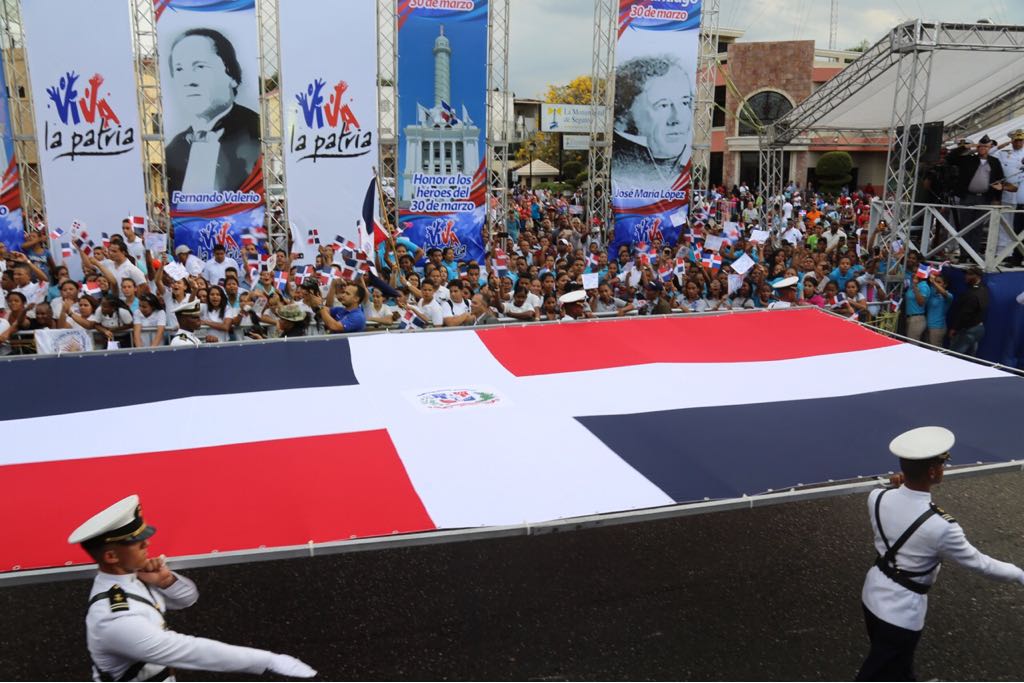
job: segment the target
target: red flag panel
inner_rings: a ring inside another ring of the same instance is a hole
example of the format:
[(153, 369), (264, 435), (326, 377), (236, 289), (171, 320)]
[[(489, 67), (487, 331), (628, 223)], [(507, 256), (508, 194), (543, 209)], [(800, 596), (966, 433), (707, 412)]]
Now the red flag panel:
[(502, 328), (478, 331), (479, 337), (499, 362), (516, 377), (593, 370), (653, 363), (716, 363), (774, 361), (896, 346), (898, 341), (870, 331), (860, 326), (812, 309), (802, 309), (763, 315), (754, 314), (660, 318), (639, 318), (610, 322)]
[(56, 566), (89, 561), (80, 548), (66, 544), (67, 535), (90, 516), (129, 494), (140, 494), (146, 521), (159, 529), (150, 541), (150, 555), (178, 556), (222, 551), (274, 547), (436, 529), (434, 524), (417, 494), (386, 430), (369, 431), (109, 457), (37, 463), (0, 467), (0, 519), (5, 520), (0, 531), (0, 571)]

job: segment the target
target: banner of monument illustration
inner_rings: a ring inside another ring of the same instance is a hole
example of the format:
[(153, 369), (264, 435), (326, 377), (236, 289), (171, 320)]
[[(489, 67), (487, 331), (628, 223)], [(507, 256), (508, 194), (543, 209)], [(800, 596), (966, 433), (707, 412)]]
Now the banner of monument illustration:
[(701, 0), (623, 0), (620, 15), (616, 59), (612, 162), (612, 203), (615, 220), (615, 236), (609, 248), (613, 255), (621, 244), (649, 246), (657, 238), (674, 241), (685, 222), (690, 186), (693, 111), (701, 9)]
[[(22, 9), (41, 174), (45, 181), (45, 210), (53, 231), (51, 253), (64, 254), (71, 250), (72, 243), (83, 240), (73, 228), (76, 222), (89, 222), (108, 231), (116, 230), (126, 215), (146, 215), (141, 152), (141, 134), (132, 53), (132, 29), (124, 0), (96, 0), (86, 3), (68, 3), (61, 0), (23, 0)], [(81, 263), (74, 251), (65, 261), (73, 275), (81, 274)], [(96, 197), (110, 197), (110, 188), (117, 188), (117, 201), (95, 202)]]
[(279, 21), (282, 74), (281, 87), (284, 98), (284, 148), (289, 218), (300, 238), (293, 251), (303, 253), (305, 262), (312, 263), (321, 239), (326, 243), (339, 237), (360, 245), (357, 222), (377, 158), (376, 0), (280, 0)]
[(170, 0), (157, 6), (157, 25), (167, 182), (177, 245), (186, 244), (202, 258), (208, 258), (215, 243), (224, 243), (228, 256), (241, 261), (241, 235), (264, 229), (264, 185), (262, 168), (259, 93), (259, 54), (255, 0)]
[(484, 133), (486, 124), (488, 13), (487, 0), (449, 0), (402, 3), (398, 11), (399, 175), (397, 185), (401, 229), (415, 242), (427, 249), (451, 247), (457, 259), (483, 259), (484, 251), (481, 235), (486, 209), (486, 186)]

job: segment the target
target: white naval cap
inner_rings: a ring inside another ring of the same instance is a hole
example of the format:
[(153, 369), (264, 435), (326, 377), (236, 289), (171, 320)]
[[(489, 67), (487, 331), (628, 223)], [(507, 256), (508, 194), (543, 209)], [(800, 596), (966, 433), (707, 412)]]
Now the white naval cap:
[(559, 301), (561, 304), (576, 303), (580, 302), (587, 298), (586, 290), (581, 289), (568, 292), (559, 297)]
[(178, 315), (193, 316), (200, 316), (201, 304), (198, 299), (192, 299), (190, 300), (186, 300), (176, 305), (173, 312)]
[(94, 540), (106, 543), (135, 543), (149, 538), (157, 530), (144, 522), (138, 495), (132, 494), (93, 516), (69, 535), (67, 543), (78, 544)]
[(775, 282), (772, 286), (775, 289), (783, 289), (789, 287), (796, 286), (800, 280), (795, 276), (790, 276), (781, 279)]
[(955, 434), (944, 427), (928, 426), (909, 430), (895, 437), (889, 444), (890, 451), (899, 458), (909, 460), (926, 460), (942, 456), (950, 451), (955, 442)]

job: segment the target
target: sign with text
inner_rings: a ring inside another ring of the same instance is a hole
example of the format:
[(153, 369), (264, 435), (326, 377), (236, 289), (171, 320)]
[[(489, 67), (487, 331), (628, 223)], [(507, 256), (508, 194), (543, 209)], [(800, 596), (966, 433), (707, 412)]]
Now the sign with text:
[(484, 139), (487, 89), (488, 21), (488, 0), (447, 0), (443, 2), (400, 3), (398, 10), (398, 98), (399, 102), (398, 187), (400, 226), (404, 235), (425, 250), (451, 248), (455, 261), (483, 260), (484, 251), (481, 233), (485, 221), (487, 188)]
[(563, 149), (566, 151), (588, 151), (590, 146), (590, 135), (562, 135)]
[(588, 105), (545, 103), (541, 105), (541, 128), (542, 132), (590, 133), (595, 109), (599, 114), (605, 108)]
[[(146, 215), (140, 122), (133, 65), (131, 19), (123, 0), (99, 0), (69, 3), (63, 0), (24, 0), (22, 9), (26, 38), (39, 158), (44, 184), (47, 227), (70, 232), (72, 223), (77, 221), (109, 233), (119, 232), (122, 220), (131, 215)], [(81, 271), (77, 254), (64, 259), (74, 275)]]
[(188, 245), (199, 258), (211, 259), (214, 245), (223, 243), (227, 256), (242, 264), (242, 235), (262, 231), (264, 222), (264, 194), (259, 95), (260, 75), (255, 0), (164, 0), (157, 4), (157, 37), (159, 49), (168, 189), (176, 246)]
[(683, 222), (673, 218), (686, 211), (689, 202), (693, 114), (696, 68), (701, 17), (701, 0), (621, 0), (615, 75), (615, 98), (611, 168), (612, 206), (615, 219), (615, 233), (609, 249), (612, 255), (622, 245), (651, 244), (659, 240), (671, 244), (677, 240)]
[[(376, 5), (374, 0), (280, 0), (279, 13), (284, 119), (284, 144), (289, 218), (304, 235), (314, 228), (319, 235), (331, 238), (338, 235), (359, 245), (357, 220), (361, 218), (362, 204), (378, 158), (376, 71)], [(319, 246), (312, 239), (303, 239), (291, 249), (312, 264)], [(324, 45), (331, 45), (330, 58), (325, 58)]]

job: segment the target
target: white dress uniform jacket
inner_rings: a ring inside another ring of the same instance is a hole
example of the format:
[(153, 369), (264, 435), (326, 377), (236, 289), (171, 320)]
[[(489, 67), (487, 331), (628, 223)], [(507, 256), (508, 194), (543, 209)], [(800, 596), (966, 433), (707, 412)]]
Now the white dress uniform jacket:
[[(93, 678), (97, 681), (103, 680), (99, 672), (106, 674), (106, 680), (118, 680), (138, 662), (146, 665), (133, 677), (126, 679), (142, 681), (154, 676), (166, 667), (197, 670), (239, 672), (262, 674), (269, 668), (273, 652), (226, 644), (218, 641), (181, 634), (165, 628), (164, 614), (167, 609), (183, 609), (195, 603), (198, 597), (197, 587), (192, 581), (176, 573), (177, 581), (164, 590), (141, 582), (134, 574), (118, 575), (99, 572), (94, 581), (86, 621), (88, 650), (94, 666)], [(104, 596), (93, 602), (91, 598), (109, 591), (118, 586), (127, 599), (119, 600)]]
[[(1024, 570), (1012, 564), (996, 560), (980, 552), (968, 542), (961, 526), (950, 516), (940, 512), (929, 518), (919, 527), (896, 554), (896, 564), (902, 571), (919, 572), (934, 568), (929, 574), (908, 580), (928, 586), (933, 584), (939, 571), (939, 563), (947, 559), (997, 580), (1024, 583)], [(896, 626), (916, 632), (923, 629), (927, 607), (927, 595), (915, 593), (888, 577), (875, 565), (867, 573), (862, 592), (862, 602), (877, 618)], [(931, 494), (902, 487), (886, 492), (881, 503), (879, 513), (884, 533), (890, 544), (895, 542), (931, 504)], [(874, 544), (880, 556), (888, 550), (881, 536), (875, 516), (875, 499), (887, 489), (878, 489), (869, 494), (868, 505), (874, 536)]]

